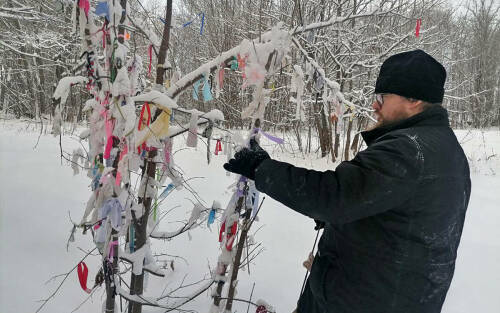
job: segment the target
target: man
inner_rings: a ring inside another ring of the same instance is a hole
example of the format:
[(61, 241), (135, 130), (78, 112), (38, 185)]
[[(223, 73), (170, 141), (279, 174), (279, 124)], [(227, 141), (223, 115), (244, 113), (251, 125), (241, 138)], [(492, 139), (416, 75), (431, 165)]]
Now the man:
[(267, 153), (253, 141), (253, 148), (240, 151), (224, 167), (228, 170), (255, 180), (257, 189), (298, 212), (325, 223), (324, 230), (305, 290), (298, 302), (297, 313), (325, 312), (340, 313), (429, 313), (440, 312), (454, 272), (455, 262), (471, 188), (468, 162), (449, 124), (447, 112), (440, 104), (443, 100), (446, 71), (442, 65), (423, 51), (418, 50), (392, 55), (382, 65), (376, 84), (373, 106), (378, 122), (375, 128), (361, 134), (368, 147), (349, 161), (344, 161), (333, 171), (322, 172), (295, 167), (289, 164), (270, 159)]

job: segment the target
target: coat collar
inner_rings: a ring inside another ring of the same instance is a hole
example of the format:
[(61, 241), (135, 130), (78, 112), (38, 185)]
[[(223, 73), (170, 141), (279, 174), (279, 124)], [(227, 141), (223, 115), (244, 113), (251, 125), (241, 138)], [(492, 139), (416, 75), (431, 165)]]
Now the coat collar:
[(430, 126), (449, 126), (449, 123), (447, 110), (440, 105), (437, 105), (430, 108), (407, 119), (386, 125), (367, 131), (362, 132), (361, 134), (365, 142), (369, 145), (375, 140), (391, 131), (413, 127)]

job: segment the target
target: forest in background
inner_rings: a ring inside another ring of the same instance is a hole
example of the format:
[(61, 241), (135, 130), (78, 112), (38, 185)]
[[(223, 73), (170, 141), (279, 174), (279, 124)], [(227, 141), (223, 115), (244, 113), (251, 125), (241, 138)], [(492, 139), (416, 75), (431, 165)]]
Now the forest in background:
[[(343, 20), (330, 27), (318, 28), (301, 34), (293, 42), (293, 48), (282, 62), (280, 71), (265, 81), (266, 88), (272, 91), (263, 127), (275, 131), (291, 131), (295, 133), (300, 151), (310, 152), (314, 137), (318, 140), (322, 156), (349, 158), (349, 146), (354, 153), (360, 144), (355, 133), (367, 127), (374, 84), (381, 63), (393, 53), (422, 48), (444, 64), (448, 73), (444, 105), (449, 111), (452, 128), (482, 128), (500, 126), (500, 4), (493, 0), (468, 0), (458, 4), (442, 0), (310, 0), (224, 0), (220, 1), (188, 0), (174, 2), (170, 44), (167, 56), (165, 80), (166, 85), (219, 55), (245, 39), (256, 39), (279, 22), (289, 30), (313, 23), (328, 21), (336, 17)], [(50, 122), (56, 106), (52, 98), (57, 83), (62, 77), (78, 75), (84, 72), (86, 59), (78, 33), (71, 19), (72, 1), (1, 0), (0, 5), (0, 109), (4, 117), (27, 117), (45, 124)], [(149, 56), (149, 41), (159, 41), (164, 24), (165, 3), (157, 0), (128, 0), (128, 16), (135, 29), (131, 30), (127, 43), (132, 53), (141, 57), (144, 68), (139, 78), (141, 90), (149, 90), (154, 83), (154, 75), (148, 75), (149, 62), (155, 67), (156, 55)], [(184, 107), (207, 111), (218, 108), (225, 114), (225, 128), (248, 128), (251, 120), (242, 119), (241, 112), (252, 101), (252, 91), (241, 88), (242, 74), (236, 70), (227, 72), (224, 87), (212, 101), (194, 100), (191, 92), (182, 92), (177, 101)], [(65, 121), (76, 123), (86, 119), (82, 108), (90, 95), (83, 85), (74, 85), (62, 115)], [(337, 103), (323, 92), (325, 82), (316, 68), (324, 69), (326, 77), (340, 84), (340, 90), (357, 109)], [(215, 81), (212, 74), (210, 85), (215, 95)], [(419, 36), (416, 36), (416, 23), (421, 23)], [(93, 8), (97, 1), (90, 1)]]

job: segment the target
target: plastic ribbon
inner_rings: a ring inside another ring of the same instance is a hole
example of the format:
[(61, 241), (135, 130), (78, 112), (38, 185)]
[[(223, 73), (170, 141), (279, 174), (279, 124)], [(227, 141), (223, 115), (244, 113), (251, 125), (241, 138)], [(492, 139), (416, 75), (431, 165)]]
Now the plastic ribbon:
[(149, 61), (148, 72), (148, 76), (151, 76), (152, 59), (152, 57), (153, 45), (149, 45), (148, 49)]
[(134, 252), (135, 242), (135, 229), (133, 224), (131, 224), (129, 230), (129, 247), (130, 253), (132, 253)]
[(204, 75), (203, 82), (203, 88), (202, 90), (203, 94), (204, 102), (207, 102), (213, 100), (212, 94), (211, 93), (209, 81), (207, 77), (205, 76)]
[(252, 193), (252, 207), (251, 218), (253, 219), (257, 213), (259, 205), (259, 194), (260, 194), (255, 188)]
[(92, 186), (92, 191), (96, 190), (99, 186), (100, 178), (101, 178), (101, 174), (97, 174), (94, 178), (91, 184)]
[(84, 10), (86, 16), (88, 19), (88, 14), (90, 7), (90, 5), (89, 0), (79, 0), (79, 7)]
[(110, 21), (109, 13), (109, 9), (107, 1), (99, 1), (97, 4), (95, 11), (95, 14), (98, 16), (105, 16), (108, 21)]
[(241, 57), (239, 53), (237, 56), (238, 67), (242, 73), (243, 80), (244, 79), (246, 79), (245, 69), (246, 65), (246, 63), (248, 56), (242, 57)]
[(230, 62), (231, 64), (230, 69), (234, 71), (238, 69), (238, 62), (236, 57), (234, 56), (233, 56), (231, 61)]
[(87, 288), (87, 282), (88, 272), (88, 268), (86, 264), (83, 261), (78, 264), (77, 269), (78, 276), (81, 287), (85, 292), (89, 294), (91, 293), (91, 289)]
[(119, 231), (121, 226), (122, 220), (122, 215), (121, 217), (122, 211), (123, 209), (121, 204), (118, 199), (113, 197), (106, 201), (102, 208), (99, 211), (99, 219), (104, 220), (102, 219), (108, 218), (110, 219), (111, 225), (114, 229)]
[(157, 219), (157, 210), (158, 204), (157, 199), (155, 199), (153, 207), (153, 221), (156, 221)]
[(241, 175), (237, 185), (237, 197), (242, 197), (244, 195), (243, 190), (241, 187), (244, 186), (244, 183), (247, 182), (248, 179), (244, 176)]
[(418, 39), (420, 33), (421, 23), (421, 19), (417, 19), (416, 24), (415, 35)]
[(207, 226), (208, 226), (214, 223), (216, 210), (212, 208), (209, 214), (207, 222)]
[(104, 159), (110, 159), (110, 154), (113, 147), (114, 138), (118, 138), (114, 136), (109, 136), (106, 145), (105, 150), (103, 156)]
[(221, 140), (219, 139), (217, 139), (215, 150), (215, 155), (218, 155), (219, 152), (222, 152), (222, 147)]
[[(117, 171), (115, 183), (116, 186), (120, 186), (121, 179), (122, 177), (120, 171)], [(120, 156), (119, 160), (121, 161), (123, 158), (128, 152), (128, 145), (125, 144), (125, 146), (120, 154)]]
[(194, 100), (199, 100), (198, 94), (198, 90), (200, 85), (202, 81), (202, 79), (201, 79), (197, 81), (196, 81), (193, 86), (194, 89), (193, 92), (192, 96)]
[[(198, 17), (201, 16), (201, 22), (200, 31), (200, 35), (202, 35), (203, 34), (204, 24), (205, 17), (204, 12), (197, 14)], [(186, 27), (190, 25), (195, 21), (193, 20), (187, 22), (181, 27)], [(166, 23), (165, 21), (164, 23)], [(162, 21), (163, 23), (163, 20)]]
[(206, 14), (202, 13), (202, 18), (200, 30), (200, 35), (201, 35), (203, 34), (204, 24), (205, 15)]
[(146, 111), (147, 109), (147, 118), (146, 125), (150, 126), (149, 125), (151, 120), (151, 110), (149, 105), (148, 102), (145, 102), (141, 110), (140, 117), (138, 125), (138, 129), (140, 132), (143, 128), (144, 118), (144, 114)]
[(113, 262), (114, 254), (114, 247), (118, 245), (118, 241), (116, 240), (114, 241), (110, 241), (109, 245), (109, 249), (108, 258), (109, 262)]
[[(106, 152), (104, 154), (104, 158), (107, 159), (109, 158), (109, 153), (111, 150), (113, 141), (112, 140), (112, 135), (114, 128), (114, 120), (110, 118), (107, 117), (109, 112), (110, 111), (106, 111), (105, 116), (106, 116), (105, 127), (106, 134), (107, 140)], [(111, 147), (107, 150), (110, 143), (111, 141)]]
[(224, 221), (221, 227), (219, 234), (219, 242), (222, 242), (224, 232), (225, 234), (226, 232), (226, 249), (231, 252), (236, 235), (238, 223), (235, 221), (231, 227), (229, 232), (226, 231), (226, 222)]
[(278, 144), (283, 144), (284, 142), (284, 140), (282, 139), (269, 134), (263, 131), (259, 128), (257, 128), (258, 133), (259, 132), (267, 138), (272, 141), (277, 143)]
[(170, 183), (164, 190), (160, 195), (158, 199), (161, 201), (166, 198), (171, 191), (175, 188), (175, 185), (172, 183)]

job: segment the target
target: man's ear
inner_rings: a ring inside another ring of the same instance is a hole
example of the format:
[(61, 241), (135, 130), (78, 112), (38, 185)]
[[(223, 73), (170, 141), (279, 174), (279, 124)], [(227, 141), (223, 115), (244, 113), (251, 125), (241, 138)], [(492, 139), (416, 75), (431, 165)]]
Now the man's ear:
[(409, 102), (408, 106), (407, 106), (410, 111), (414, 113), (419, 113), (423, 111), (423, 101), (421, 100), (417, 100), (411, 99)]

